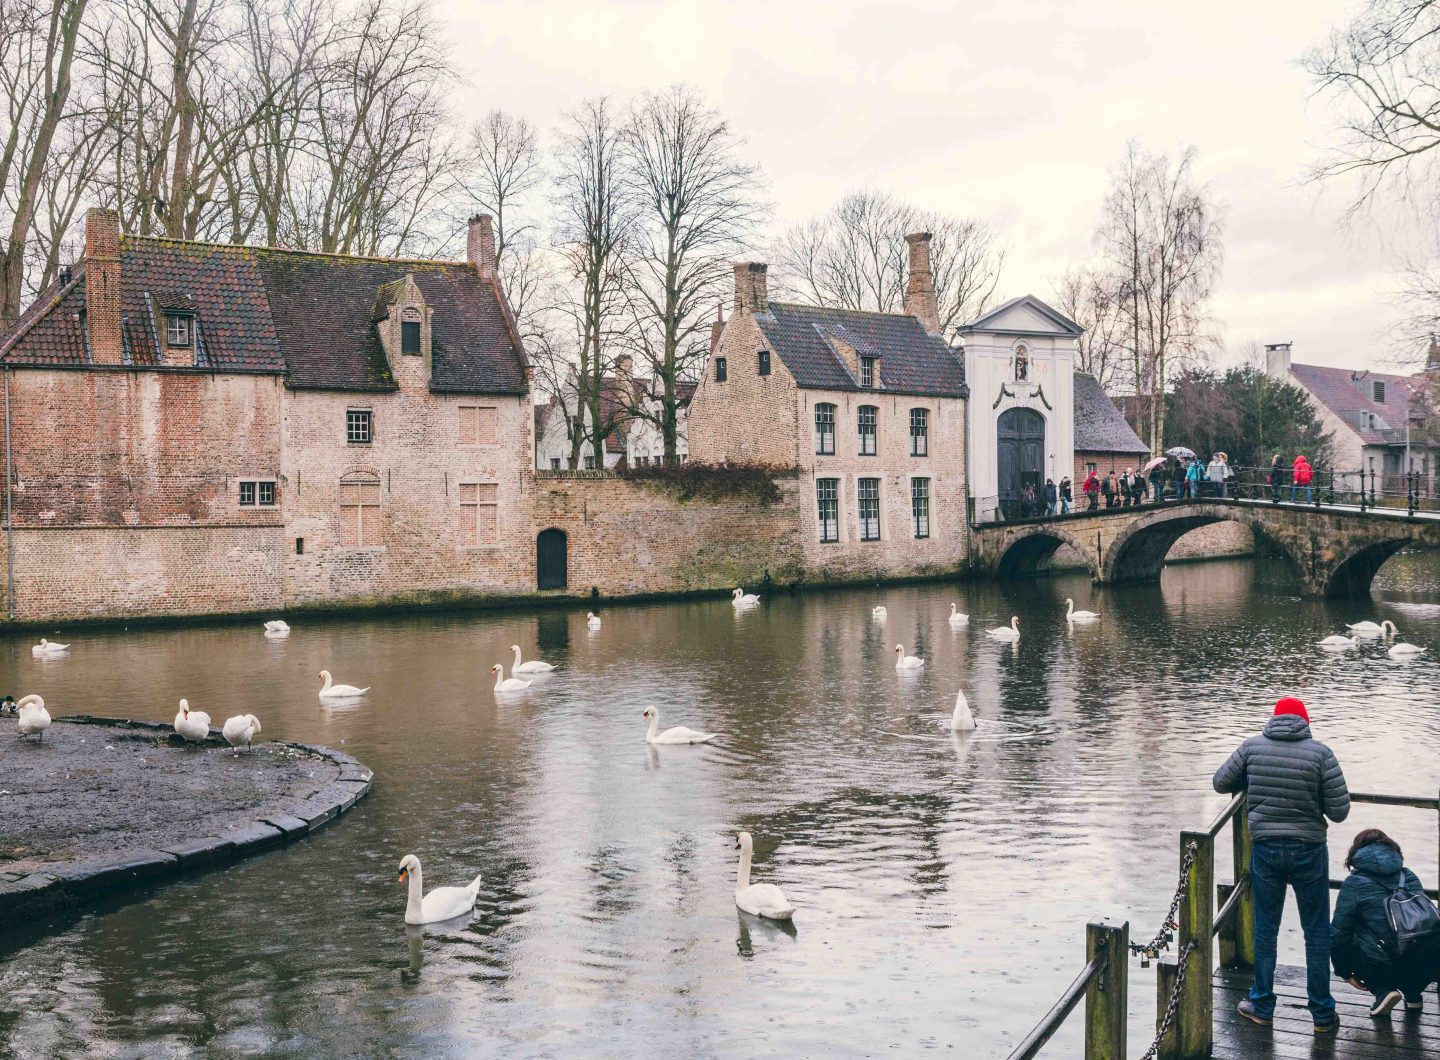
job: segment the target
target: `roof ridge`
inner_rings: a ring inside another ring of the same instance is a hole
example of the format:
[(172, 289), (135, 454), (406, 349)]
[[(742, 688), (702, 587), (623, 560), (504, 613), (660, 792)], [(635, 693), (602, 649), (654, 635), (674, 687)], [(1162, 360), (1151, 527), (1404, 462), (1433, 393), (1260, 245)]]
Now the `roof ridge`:
[(814, 306), (802, 303), (779, 302), (771, 300), (768, 305), (795, 309), (858, 314), (911, 320), (919, 324), (918, 318), (911, 314), (903, 312), (895, 312), (859, 309), (852, 309), (845, 307)]
[(243, 244), (215, 241), (185, 239), (163, 236), (124, 234), (121, 240), (143, 240), (149, 242), (185, 246), (193, 246), (309, 256), (361, 262), (365, 261), (392, 264), (410, 264), (456, 266), (469, 266), (470, 262), (448, 259), (388, 257), (375, 255), (348, 254), (261, 245)]
[(59, 284), (48, 304), (34, 313), (0, 343), (0, 359), (6, 358), (19, 342), (42, 321), (48, 318), (59, 304), (84, 278), (83, 268), (77, 266), (72, 272), (69, 283)]

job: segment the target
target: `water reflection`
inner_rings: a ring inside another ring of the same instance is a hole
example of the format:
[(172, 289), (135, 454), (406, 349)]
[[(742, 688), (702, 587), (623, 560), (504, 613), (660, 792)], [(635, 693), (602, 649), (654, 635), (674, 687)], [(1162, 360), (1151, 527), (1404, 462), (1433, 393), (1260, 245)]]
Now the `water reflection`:
[[(281, 642), (244, 627), (85, 635), (62, 661), (31, 659), (28, 638), (0, 642), (0, 689), (42, 693), (57, 715), (86, 712), (169, 721), (181, 695), (217, 717), (256, 712), (269, 736), (341, 746), (377, 770), (377, 789), (346, 821), (304, 843), (60, 923), (59, 933), (0, 956), (0, 1054), (353, 1053), (358, 1040), (376, 1054), (857, 1055), (955, 1045), (967, 1056), (1002, 1055), (1075, 973), (1089, 916), (1129, 917), (1137, 935), (1154, 929), (1174, 878), (1178, 830), (1208, 820), (1224, 801), (1209, 791), (1209, 772), (1286, 691), (1308, 699), (1318, 735), (1336, 747), (1354, 787), (1420, 793), (1440, 788), (1440, 667), (1429, 654), (1402, 666), (1378, 645), (1332, 657), (1312, 646), (1360, 618), (1396, 620), (1409, 642), (1440, 646), (1440, 556), (1405, 556), (1388, 564), (1374, 602), (1304, 602), (1269, 568), (1241, 562), (1172, 568), (1161, 586), (1096, 591), (1083, 578), (767, 597), (759, 607), (737, 611), (727, 600), (609, 609), (598, 632), (578, 613), (456, 615), (303, 625)], [(413, 850), (437, 881), (485, 877), (473, 919), (427, 933), (405, 929), (393, 865)], [(797, 908), (796, 931), (736, 912), (734, 832), (744, 828), (756, 835), (756, 878), (780, 885)], [(1434, 816), (1360, 806), (1338, 835), (1375, 823), (1398, 835), (1414, 865), (1436, 864)], [(497, 699), (488, 669), (514, 645), (559, 667), (520, 697)], [(643, 741), (643, 707), (725, 737), (702, 747), (655, 748)], [(342, 709), (317, 704), (314, 676), (323, 667), (373, 689)], [(965, 689), (979, 724), (969, 735), (946, 730), (957, 688)], [(1136, 1039), (1154, 1018), (1145, 981), (1132, 984)], [(1064, 621), (1065, 596), (1105, 619), (1081, 630)], [(911, 676), (894, 671), (894, 644), (927, 661)], [(1018, 614), (1023, 635), (1009, 644), (984, 634)], [(973, 616), (968, 627), (948, 624), (951, 600)]]

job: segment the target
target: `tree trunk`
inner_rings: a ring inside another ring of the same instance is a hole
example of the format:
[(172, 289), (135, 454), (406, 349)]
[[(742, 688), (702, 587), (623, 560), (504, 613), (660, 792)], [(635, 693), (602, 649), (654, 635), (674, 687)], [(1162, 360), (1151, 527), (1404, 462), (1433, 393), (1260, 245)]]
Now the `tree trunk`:
[(172, 71), (173, 96), (177, 119), (170, 199), (166, 213), (166, 234), (173, 238), (188, 238), (194, 234), (187, 222), (190, 212), (191, 183), (190, 164), (196, 118), (196, 104), (189, 84), (190, 60), (193, 44), (197, 0), (187, 0), (176, 33)]

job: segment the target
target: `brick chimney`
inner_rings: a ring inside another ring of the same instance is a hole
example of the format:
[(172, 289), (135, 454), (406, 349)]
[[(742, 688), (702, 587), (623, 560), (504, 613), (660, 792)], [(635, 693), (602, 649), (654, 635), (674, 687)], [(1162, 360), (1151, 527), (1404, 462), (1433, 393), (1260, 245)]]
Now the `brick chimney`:
[(85, 319), (86, 337), (92, 364), (121, 364), (122, 358), (120, 256), (118, 214), (113, 210), (93, 208), (87, 212), (84, 256), (86, 300)]
[(738, 263), (733, 266), (735, 282), (734, 307), (737, 314), (748, 312), (765, 312), (768, 308), (767, 265), (762, 263)]
[(1264, 368), (1266, 375), (1277, 379), (1288, 380), (1291, 372), (1291, 342), (1266, 344), (1265, 349), (1265, 363)]
[(928, 333), (939, 334), (940, 330), (937, 301), (931, 262), (931, 232), (918, 232), (905, 235), (908, 246), (908, 276), (904, 307), (907, 314), (916, 317)]
[(1428, 374), (1440, 373), (1440, 337), (1433, 332), (1430, 336), (1430, 341), (1424, 371)]
[(613, 374), (617, 384), (624, 386), (632, 374), (633, 370), (633, 357), (628, 354), (622, 354), (617, 359), (614, 368)]
[(713, 355), (718, 347), (724, 328), (725, 323), (723, 315), (723, 305), (717, 303), (717, 309), (716, 320), (712, 323), (710, 331), (710, 353)]
[(469, 219), (467, 238), (467, 261), (475, 268), (482, 279), (489, 280), (496, 275), (496, 248), (492, 217), (488, 214), (476, 214)]

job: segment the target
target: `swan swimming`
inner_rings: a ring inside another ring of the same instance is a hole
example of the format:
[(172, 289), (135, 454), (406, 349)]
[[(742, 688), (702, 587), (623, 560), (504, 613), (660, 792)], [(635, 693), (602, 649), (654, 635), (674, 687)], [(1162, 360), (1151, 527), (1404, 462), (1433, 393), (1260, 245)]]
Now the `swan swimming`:
[(181, 698), (179, 702), (179, 711), (176, 715), (173, 723), (174, 731), (190, 742), (204, 742), (209, 736), (210, 718), (208, 713), (189, 710), (188, 700)]
[(592, 631), (597, 631), (601, 629), (602, 625), (602, 621), (600, 617), (593, 613), (587, 613), (587, 622), (588, 628)]
[(714, 739), (720, 734), (700, 732), (681, 726), (671, 728), (657, 734), (659, 719), (658, 710), (654, 707), (647, 707), (641, 716), (649, 720), (649, 727), (645, 738), (647, 743), (662, 745), (706, 743)]
[(242, 744), (249, 751), (254, 735), (261, 731), (261, 723), (255, 715), (251, 714), (232, 717), (225, 722), (222, 730), (222, 734), (227, 742), (236, 749), (237, 755)]
[(969, 621), (969, 615), (957, 611), (956, 605), (952, 602), (950, 606), (949, 624), (953, 627), (967, 625)]
[(552, 671), (557, 667), (546, 662), (538, 660), (533, 660), (529, 662), (522, 662), (521, 650), (519, 645), (512, 645), (512, 651), (514, 655), (514, 662), (511, 668), (512, 673), (539, 673)]
[(1090, 622), (1099, 620), (1101, 616), (1098, 612), (1087, 611), (1083, 610), (1078, 611), (1074, 610), (1073, 600), (1069, 598), (1066, 599), (1067, 606), (1066, 619), (1071, 622)]
[(319, 693), (320, 699), (341, 699), (358, 697), (368, 692), (371, 686), (360, 688), (345, 684), (332, 684), (332, 674), (327, 670), (321, 670), (319, 675), (323, 680), (323, 685)]
[(1388, 654), (1393, 658), (1409, 658), (1417, 656), (1423, 653), (1428, 649), (1404, 642), (1400, 642), (1391, 646), (1388, 650)]
[(777, 920), (791, 920), (795, 909), (787, 900), (778, 886), (771, 884), (753, 884), (749, 883), (753, 846), (752, 836), (747, 832), (740, 832), (737, 837), (737, 846), (741, 852), (736, 886), (735, 903), (742, 911), (765, 918)]
[(1347, 624), (1347, 628), (1351, 630), (1355, 635), (1362, 637), (1377, 637), (1383, 635), (1398, 635), (1398, 629), (1393, 622), (1388, 619), (1379, 624), (1369, 621), (1364, 621), (1354, 624)]
[(745, 594), (742, 588), (736, 588), (732, 595), (732, 603), (736, 606), (749, 606), (758, 605), (760, 601), (760, 596), (755, 594)]
[(282, 620), (269, 620), (264, 623), (265, 636), (273, 638), (282, 638), (288, 636), (291, 631), (287, 623)]
[(408, 882), (408, 891), (405, 924), (418, 925), (449, 920), (470, 913), (474, 907), (481, 881), (480, 874), (466, 887), (438, 887), (422, 897), (423, 877), (420, 861), (415, 855), (408, 855), (400, 861), (398, 882)]
[(1011, 623), (1009, 626), (996, 627), (987, 631), (989, 635), (997, 639), (1012, 640), (1018, 640), (1020, 635), (1018, 625), (1018, 616), (1012, 616)]
[(1358, 647), (1358, 640), (1352, 637), (1347, 637), (1339, 635), (1330, 635), (1318, 642), (1317, 646), (1323, 649), (1333, 651), (1341, 651), (1348, 650)]
[(69, 650), (70, 644), (59, 644), (42, 638), (39, 644), (32, 646), (32, 656), (40, 656), (57, 655)]
[(43, 742), (43, 733), (50, 725), (52, 719), (44, 704), (44, 700), (38, 695), (32, 694), (23, 697), (16, 705), (18, 718), (17, 729), (20, 736), (36, 735), (38, 742)]
[(913, 670), (922, 668), (926, 665), (923, 658), (905, 655), (903, 645), (897, 644), (894, 650), (897, 660), (895, 666), (896, 670)]
[(977, 725), (970, 710), (963, 690), (958, 690), (954, 709), (949, 726), (952, 731), (959, 732), (973, 731)]
[(503, 665), (498, 663), (490, 669), (495, 676), (494, 692), (515, 692), (529, 688), (533, 682), (512, 677), (505, 679)]
[(877, 606), (872, 609), (872, 618), (877, 621), (884, 621), (888, 616), (887, 609), (883, 606)]

